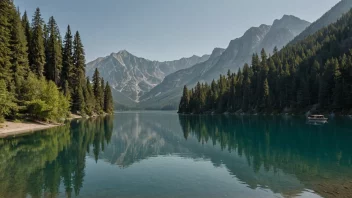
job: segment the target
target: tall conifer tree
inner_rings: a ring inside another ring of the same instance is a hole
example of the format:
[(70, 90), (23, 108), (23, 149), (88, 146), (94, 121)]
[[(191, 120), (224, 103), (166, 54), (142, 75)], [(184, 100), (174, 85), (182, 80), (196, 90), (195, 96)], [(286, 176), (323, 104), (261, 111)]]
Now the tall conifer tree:
[(101, 97), (102, 92), (100, 83), (101, 83), (100, 75), (98, 70), (96, 69), (93, 75), (93, 91), (95, 98), (95, 112), (100, 113), (101, 109), (101, 105), (102, 95)]
[(25, 11), (22, 17), (22, 25), (26, 39), (27, 48), (27, 52), (29, 65), (30, 67), (33, 63), (31, 56), (32, 57), (30, 53), (32, 36), (32, 31), (28, 17), (27, 12)]
[(79, 32), (77, 31), (75, 34), (73, 42), (73, 66), (74, 80), (73, 86), (75, 86), (80, 83), (82, 84), (85, 83), (85, 53), (83, 47), (83, 46)]
[(104, 91), (104, 110), (106, 113), (111, 114), (113, 111), (113, 99), (111, 89), (109, 84), (107, 81)]
[(61, 81), (62, 86), (67, 81), (70, 88), (71, 92), (73, 92), (72, 88), (74, 79), (73, 61), (73, 44), (71, 30), (69, 25), (67, 28), (67, 31), (65, 35), (63, 43), (62, 58), (62, 62)]
[(183, 93), (180, 103), (179, 108), (179, 112), (182, 113), (187, 113), (189, 110), (189, 106), (190, 100), (189, 91), (186, 85), (185, 85), (183, 89)]
[(50, 17), (47, 27), (48, 31), (48, 37), (46, 43), (47, 43), (46, 48), (46, 59), (45, 76), (46, 76), (48, 80), (52, 80), (53, 81), (59, 86), (60, 74), (62, 66), (62, 51), (61, 47), (60, 33), (56, 22), (54, 18), (55, 17)]
[(0, 3), (0, 29), (1, 27), (0, 36), (0, 80), (5, 80), (5, 85), (9, 85), (11, 80), (10, 69), (11, 65), (10, 61), (11, 57), (10, 58), (11, 52), (10, 48), (11, 32), (10, 16), (11, 10), (11, 1), (9, 0), (1, 0)]
[(101, 85), (100, 91), (101, 91), (100, 95), (101, 97), (100, 101), (101, 109), (104, 109), (104, 98), (105, 94), (104, 93), (105, 88), (104, 85), (105, 87), (105, 82), (103, 78), (101, 78), (100, 87)]
[(32, 65), (30, 65), (30, 66), (32, 70), (37, 76), (42, 77), (44, 74), (45, 56), (44, 39), (43, 24), (44, 22), (41, 16), (40, 10), (41, 9), (37, 8), (33, 17), (32, 24), (32, 35), (30, 54), (32, 61)]
[(13, 91), (16, 92), (17, 97), (20, 93), (20, 87), (23, 82), (29, 71), (29, 67), (27, 49), (27, 43), (20, 17), (20, 13), (15, 9), (14, 5), (12, 5), (10, 21), (12, 26), (11, 29), (11, 38), (10, 42), (11, 58), (10, 63), (11, 61), (11, 69), (12, 77), (13, 81), (12, 86)]

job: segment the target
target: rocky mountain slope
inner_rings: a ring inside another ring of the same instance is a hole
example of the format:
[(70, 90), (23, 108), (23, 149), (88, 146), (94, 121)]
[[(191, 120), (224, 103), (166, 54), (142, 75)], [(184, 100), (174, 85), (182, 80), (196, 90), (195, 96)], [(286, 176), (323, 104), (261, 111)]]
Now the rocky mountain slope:
[(309, 22), (300, 19), (294, 16), (285, 15), (280, 20), (275, 20), (271, 26), (267, 25), (262, 25), (258, 27), (253, 27), (246, 31), (242, 37), (232, 40), (226, 50), (215, 50), (209, 59), (203, 63), (194, 66), (171, 74), (164, 79), (163, 82), (154, 88), (148, 93), (143, 96), (139, 105), (142, 108), (150, 108), (155, 109), (167, 107), (177, 107), (181, 94), (183, 85), (187, 85), (192, 88), (197, 82), (210, 82), (214, 79), (218, 79), (220, 74), (225, 74), (229, 69), (232, 71), (236, 71), (246, 63), (250, 63), (253, 53), (259, 53), (264, 48), (268, 53), (272, 52), (275, 46), (279, 49), (283, 47), (309, 26)]
[(164, 62), (152, 61), (142, 58), (137, 57), (133, 55), (125, 50), (115, 53), (113, 53), (106, 57), (97, 59), (91, 62), (86, 65), (86, 72), (89, 77), (92, 77), (96, 68), (98, 68), (101, 75), (105, 80), (109, 82), (112, 88), (113, 96), (115, 101), (124, 106), (133, 107), (139, 102), (141, 96), (142, 96), (164, 80), (165, 76), (166, 76), (173, 72), (190, 67), (198, 63), (206, 61), (209, 57), (207, 54), (201, 57), (195, 56), (178, 60)]
[(331, 9), (323, 15), (323, 16), (313, 23), (305, 30), (294, 39), (291, 43), (295, 43), (304, 39), (310, 35), (313, 34), (324, 27), (325, 27), (337, 21), (341, 16), (349, 11), (352, 7), (352, 0), (342, 0), (338, 3)]
[[(189, 83), (194, 79), (198, 77), (207, 72), (211, 67), (211, 66), (217, 62), (224, 51), (224, 49), (219, 48), (215, 48), (212, 53), (210, 57), (207, 61), (197, 64), (190, 68), (186, 69), (180, 70), (170, 75), (166, 76), (166, 77), (163, 82), (141, 97), (141, 105), (144, 106), (150, 106), (152, 109), (152, 104), (148, 104), (149, 102), (153, 103), (154, 102), (153, 98), (158, 96), (161, 95), (165, 96), (167, 92), (172, 95), (171, 93), (173, 93), (174, 89), (177, 88), (183, 87), (184, 85)], [(179, 91), (178, 89), (176, 90)], [(178, 93), (177, 96), (178, 98)], [(163, 104), (166, 105), (168, 104)]]

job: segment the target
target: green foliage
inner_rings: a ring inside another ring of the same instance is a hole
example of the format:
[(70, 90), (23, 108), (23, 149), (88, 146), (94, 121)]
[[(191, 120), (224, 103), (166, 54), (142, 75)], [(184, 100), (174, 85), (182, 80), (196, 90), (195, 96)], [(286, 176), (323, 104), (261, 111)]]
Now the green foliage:
[(11, 54), (11, 71), (13, 75), (12, 78), (14, 82), (13, 84), (15, 87), (19, 87), (21, 82), (22, 82), (29, 71), (28, 55), (27, 52), (28, 51), (27, 46), (27, 42), (26, 37), (23, 30), (22, 24), (20, 18), (20, 14), (16, 11), (14, 7), (13, 6), (10, 21), (12, 25), (11, 30), (11, 34), (10, 49), (12, 53)]
[(85, 54), (79, 32), (77, 31), (75, 34), (73, 42), (73, 73), (75, 74), (74, 78), (75, 82), (74, 81), (73, 85), (77, 85), (80, 83), (85, 83)]
[(179, 107), (179, 112), (187, 112), (189, 107), (190, 99), (189, 91), (186, 85), (185, 84), (183, 91), (183, 97), (182, 95), (181, 101)]
[(104, 111), (109, 114), (112, 114), (114, 109), (113, 100), (111, 89), (109, 84), (107, 81), (104, 91)]
[(72, 111), (81, 115), (85, 115), (85, 101), (83, 93), (83, 88), (81, 84), (77, 84), (79, 85), (75, 88), (74, 93), (72, 99)]
[[(293, 45), (287, 46), (278, 52), (276, 47), (274, 50), (274, 55), (269, 57), (263, 49), (261, 52), (261, 61), (257, 54), (253, 55), (251, 68), (246, 64), (243, 68), (243, 73), (240, 69), (235, 75), (228, 72), (227, 76), (221, 75), (218, 81), (213, 81), (210, 87), (206, 85), (198, 83), (192, 91), (188, 93), (184, 91), (180, 104), (179, 113), (235, 112), (280, 112), (289, 110), (292, 111), (308, 111), (314, 107), (318, 107), (317, 111), (340, 111), (349, 112), (352, 108), (352, 54), (349, 48), (351, 44), (350, 38), (352, 34), (352, 10), (335, 23), (323, 29), (301, 41)], [(185, 99), (190, 96), (190, 101), (187, 107), (187, 100)], [(204, 103), (204, 92), (206, 98)]]
[(29, 21), (26, 10), (24, 14), (23, 14), (21, 22), (22, 24), (23, 29), (25, 36), (27, 47), (27, 54), (29, 65), (29, 66), (33, 64), (33, 61), (31, 59), (30, 52), (29, 54), (31, 48), (32, 32)]
[(100, 74), (98, 70), (96, 69), (93, 75), (93, 91), (95, 98), (95, 112), (101, 112), (102, 108), (101, 106), (101, 102), (103, 99), (103, 95), (102, 97), (103, 90), (102, 90)]
[(47, 81), (43, 78), (37, 79), (34, 74), (29, 74), (27, 81), (28, 82), (23, 85), (22, 89), (23, 95), (23, 103), (25, 104), (26, 108), (25, 112), (29, 114), (30, 117), (37, 119), (51, 121), (60, 121), (66, 118), (69, 114), (69, 101), (65, 95), (59, 91), (57, 87), (53, 81)]
[(13, 98), (10, 92), (7, 91), (5, 80), (0, 80), (0, 122), (1, 124), (4, 120), (4, 116), (5, 116), (10, 114), (12, 109), (16, 107), (15, 103), (12, 102)]
[(88, 115), (92, 115), (94, 113), (95, 105), (95, 97), (94, 95), (92, 86), (88, 77), (87, 77), (86, 81), (86, 85), (85, 89), (83, 89), (85, 101), (86, 107), (85, 106), (85, 111)]
[[(98, 154), (103, 151), (106, 146), (111, 140), (113, 129), (113, 118), (108, 117), (85, 120), (45, 130), (43, 133), (39, 132), (30, 135), (13, 138), (8, 138), (0, 140), (1, 155), (0, 168), (1, 175), (0, 186), (0, 197), (22, 197), (27, 195), (33, 197), (41, 197), (45, 194), (46, 197), (58, 197), (61, 193), (69, 197), (74, 195), (78, 196), (82, 188), (85, 177), (85, 166), (87, 153), (95, 157), (89, 150), (93, 147), (94, 153)], [(74, 128), (74, 134), (71, 129)]]
[(104, 109), (104, 96), (105, 96), (104, 92), (105, 88), (104, 85), (105, 87), (105, 82), (103, 78), (101, 78), (100, 87), (101, 85), (100, 89), (101, 93), (100, 94), (101, 98), (100, 99), (100, 108), (103, 109)]
[[(0, 106), (0, 119), (9, 118), (15, 119), (29, 118), (50, 121), (61, 121), (69, 116), (71, 108), (74, 112), (92, 115), (95, 113), (100, 114), (105, 109), (111, 113), (111, 102), (112, 100), (110, 87), (106, 88), (108, 92), (104, 93), (104, 82), (98, 75), (98, 88), (95, 87), (99, 92), (97, 100), (94, 91), (89, 81), (85, 79), (85, 54), (79, 33), (76, 32), (73, 42), (70, 27), (69, 25), (65, 37), (63, 46), (59, 29), (54, 17), (50, 17), (49, 21), (46, 25), (41, 17), (40, 10), (41, 9), (37, 8), (33, 17), (32, 24), (30, 24), (26, 12), (20, 19), (20, 13), (16, 9), (12, 0), (0, 0), (0, 78), (1, 85)], [(104, 104), (104, 95), (108, 95), (107, 105)]]
[(11, 65), (10, 61), (11, 57), (10, 58), (11, 52), (10, 47), (11, 31), (11, 27), (10, 20), (12, 11), (11, 8), (10, 0), (3, 0), (1, 1), (0, 2), (0, 29), (1, 27), (0, 36), (0, 80), (5, 80), (6, 84), (8, 84), (11, 80), (10, 69)]
[(36, 74), (38, 77), (42, 77), (44, 74), (45, 55), (44, 40), (44, 36), (43, 27), (44, 23), (42, 18), (41, 17), (40, 9), (38, 8), (37, 8), (33, 17), (32, 22), (32, 34), (30, 50), (30, 54), (32, 62), (31, 68), (32, 72)]
[[(64, 84), (67, 80), (68, 84), (64, 86), (73, 87), (74, 82), (73, 63), (73, 51), (72, 36), (70, 28), (70, 26), (67, 27), (67, 32), (66, 32), (63, 44), (62, 57), (62, 62), (61, 81), (62, 85), (60, 86), (64, 87), (63, 82)], [(72, 88), (71, 90), (70, 88), (71, 93), (73, 92)]]
[(46, 39), (46, 55), (45, 74), (46, 78), (53, 81), (58, 85), (59, 85), (61, 66), (62, 68), (62, 50), (60, 34), (58, 27), (54, 18), (55, 17), (50, 17), (47, 27), (48, 35)]

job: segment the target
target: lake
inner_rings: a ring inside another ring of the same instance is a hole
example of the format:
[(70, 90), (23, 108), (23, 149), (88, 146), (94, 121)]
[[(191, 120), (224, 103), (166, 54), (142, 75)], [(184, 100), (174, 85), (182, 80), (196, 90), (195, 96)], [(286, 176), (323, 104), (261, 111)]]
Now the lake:
[(307, 125), (305, 118), (282, 116), (252, 116), (210, 115), (199, 116), (191, 115), (178, 115), (174, 112), (152, 112), (131, 112), (117, 113), (111, 117), (83, 120), (75, 120), (65, 126), (51, 129), (20, 137), (0, 139), (0, 197), (8, 198), (15, 197), (165, 197), (244, 197), (352, 197), (352, 120), (347, 118), (336, 118), (323, 125)]

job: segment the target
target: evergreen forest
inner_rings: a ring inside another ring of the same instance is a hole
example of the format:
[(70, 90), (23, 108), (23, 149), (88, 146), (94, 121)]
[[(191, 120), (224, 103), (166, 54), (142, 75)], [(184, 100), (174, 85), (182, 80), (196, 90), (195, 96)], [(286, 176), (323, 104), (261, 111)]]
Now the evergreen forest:
[(211, 84), (203, 83), (198, 82), (196, 86), (190, 90), (185, 85), (179, 108), (179, 113), (191, 113), (195, 114), (231, 112), (235, 113), (279, 113), (326, 112), (334, 112), (347, 114), (351, 113), (352, 107), (352, 15), (352, 10), (336, 22), (322, 29), (316, 33), (295, 44), (290, 44), (279, 51), (276, 47), (270, 55), (263, 49), (260, 54), (253, 54), (251, 65), (246, 64), (235, 73), (228, 71), (228, 75), (221, 75), (217, 81), (213, 80)]
[(84, 48), (79, 32), (71, 33), (71, 29), (69, 25), (63, 38), (61, 37), (59, 28), (53, 16), (46, 23), (41, 16), (40, 8), (37, 8), (32, 18), (28, 18), (27, 11), (21, 15), (19, 9), (16, 8), (12, 0), (0, 0), (0, 95), (0, 123), (6, 119), (31, 119), (56, 122), (59, 122), (70, 116), (71, 112), (76, 114), (92, 116), (106, 113), (110, 114), (113, 110), (113, 100), (109, 83), (104, 81), (99, 75), (99, 71), (95, 71), (94, 78), (91, 80), (85, 76), (85, 55)]

